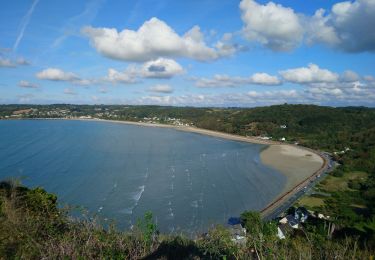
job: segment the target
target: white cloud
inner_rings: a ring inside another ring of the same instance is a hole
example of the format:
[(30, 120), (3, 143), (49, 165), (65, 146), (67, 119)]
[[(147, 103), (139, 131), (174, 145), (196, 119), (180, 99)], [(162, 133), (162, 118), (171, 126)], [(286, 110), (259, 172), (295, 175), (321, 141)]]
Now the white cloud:
[(224, 57), (227, 56), (232, 56), (237, 53), (240, 52), (246, 51), (249, 49), (245, 46), (237, 44), (233, 44), (232, 41), (234, 34), (232, 33), (225, 33), (219, 41), (215, 44), (215, 48), (216, 48), (219, 55), (220, 56)]
[(140, 66), (133, 64), (129, 65), (122, 73), (112, 68), (108, 69), (108, 75), (102, 80), (105, 82), (128, 84), (135, 83), (139, 82), (139, 78), (153, 78), (168, 79), (180, 74), (184, 73), (182, 66), (172, 59), (159, 58), (144, 63)]
[(60, 81), (74, 81), (79, 80), (79, 77), (73, 73), (71, 72), (64, 72), (63, 70), (55, 68), (49, 68), (47, 69), (46, 69), (37, 73), (36, 76), (39, 79), (45, 80)]
[(280, 73), (284, 80), (285, 80), (289, 82), (301, 84), (321, 83), (332, 82), (337, 82), (339, 78), (338, 74), (332, 72), (326, 69), (322, 69), (317, 66), (318, 65), (313, 64), (309, 64), (308, 67), (303, 67), (285, 70), (284, 71), (280, 71)]
[(337, 88), (323, 88), (315, 87), (317, 88), (312, 88), (307, 90), (307, 92), (314, 94), (328, 95), (339, 96), (343, 95), (343, 91), (341, 89)]
[(249, 78), (236, 77), (232, 77), (224, 74), (217, 74), (210, 78), (194, 78), (193, 76), (192, 80), (194, 80), (197, 87), (207, 88), (211, 87), (215, 88), (216, 87), (234, 87), (246, 84), (248, 84), (250, 80)]
[(133, 72), (131, 68), (122, 72), (120, 72), (112, 68), (110, 68), (109, 67), (107, 76), (104, 79), (104, 81), (106, 81), (110, 82), (114, 84), (119, 83), (125, 84), (129, 84), (136, 83), (137, 81), (136, 77), (135, 72)]
[(347, 82), (354, 82), (359, 80), (360, 78), (358, 74), (353, 71), (349, 70), (346, 70), (340, 77), (340, 81)]
[(14, 68), (20, 65), (30, 65), (30, 62), (25, 59), (21, 57), (16, 60), (12, 60), (7, 58), (0, 57), (0, 67), (5, 67)]
[(215, 48), (207, 46), (202, 33), (199, 27), (195, 26), (183, 35), (179, 35), (166, 23), (154, 17), (147, 21), (137, 30), (125, 29), (119, 32), (113, 28), (96, 28), (89, 26), (83, 28), (82, 33), (89, 38), (92, 45), (99, 53), (109, 58), (128, 61), (145, 61), (159, 58), (160, 57), (183, 57), (190, 58), (201, 61), (213, 60), (228, 54), (226, 53), (221, 53)]
[(40, 87), (36, 84), (23, 80), (21, 80), (18, 84), (19, 87), (26, 88), (38, 88)]
[(148, 91), (158, 93), (171, 93), (173, 92), (173, 88), (171, 86), (167, 85), (158, 84), (160, 85), (156, 85), (149, 88)]
[(275, 76), (272, 76), (266, 73), (256, 73), (249, 77), (233, 77), (223, 74), (217, 74), (210, 78), (199, 78), (193, 77), (192, 80), (194, 80), (197, 87), (205, 88), (226, 87), (235, 87), (243, 85), (280, 85), (281, 81)]
[(176, 75), (178, 75), (184, 73), (184, 71), (180, 64), (173, 60), (172, 59), (158, 58), (158, 59), (150, 61), (144, 63), (141, 69), (141, 75), (146, 78), (170, 78)]
[(251, 76), (251, 82), (252, 84), (265, 85), (280, 85), (281, 83), (281, 82), (278, 77), (269, 75), (270, 74), (264, 73), (256, 73)]
[(48, 68), (46, 69), (41, 71), (36, 74), (37, 78), (42, 80), (59, 81), (68, 82), (79, 85), (89, 85), (95, 83), (92, 81), (87, 79), (83, 79), (71, 72), (66, 72), (60, 69), (56, 68)]
[(171, 59), (160, 58), (155, 60), (149, 61), (141, 65), (130, 64), (123, 72), (113, 68), (108, 68), (107, 75), (100, 78), (84, 79), (72, 72), (66, 72), (57, 68), (48, 68), (37, 73), (36, 76), (38, 79), (55, 81), (63, 81), (78, 85), (88, 85), (108, 83), (117, 84), (129, 84), (138, 83), (140, 78), (153, 78), (168, 79), (180, 74), (184, 73), (184, 70), (180, 64)]
[(248, 107), (248, 106), (277, 104), (294, 101), (294, 103), (304, 101), (304, 97), (300, 93), (295, 90), (282, 90), (280, 91), (251, 91), (247, 93), (237, 93), (215, 94), (201, 95), (203, 94), (192, 94), (176, 96), (148, 96), (142, 97), (135, 102), (137, 104), (172, 105), (206, 106), (241, 106)]
[(293, 9), (284, 7), (282, 5), (271, 2), (265, 5), (259, 4), (253, 0), (242, 0), (240, 4), (241, 13), (241, 17), (244, 23), (243, 33), (244, 37), (251, 41), (256, 41), (273, 50), (280, 51), (287, 51), (297, 47), (302, 39), (304, 31), (298, 16)]
[(373, 107), (373, 100), (375, 100), (375, 88), (367, 89), (356, 84), (351, 84), (351, 88), (341, 88), (337, 87), (331, 88), (314, 88), (310, 87), (306, 89), (294, 90), (255, 91), (251, 91), (244, 93), (204, 94), (188, 94), (176, 96), (169, 95), (163, 96), (153, 95), (141, 97), (137, 100), (126, 100), (125, 103), (138, 104), (166, 105), (191, 106), (223, 106), (228, 107), (232, 106), (239, 107), (246, 107), (267, 105), (289, 103), (299, 103), (327, 105), (362, 105), (367, 104)]
[(348, 52), (356, 52), (375, 51), (375, 34), (372, 32), (375, 25), (375, 0), (363, 0), (345, 1), (334, 4), (331, 9), (327, 11), (321, 8), (317, 10), (313, 16), (296, 13), (292, 8), (288, 8), (281, 5), (270, 2), (264, 5), (260, 4), (253, 0), (242, 0), (240, 6), (243, 23), (244, 23), (243, 32), (244, 37), (250, 41), (258, 42), (268, 48), (278, 51), (284, 51), (291, 50), (297, 47), (302, 43), (303, 39), (309, 44), (323, 43), (335, 48)]
[[(356, 0), (354, 1), (348, 1), (336, 3), (332, 8), (330, 13), (327, 16), (328, 22), (335, 30), (335, 32), (339, 40), (335, 45), (337, 47), (345, 51), (352, 52), (375, 51), (375, 35), (372, 30), (375, 26), (375, 1), (371, 0)], [(325, 43), (328, 41), (321, 41)]]
[(318, 9), (313, 17), (306, 17), (306, 30), (307, 42), (311, 44), (316, 43), (323, 43), (335, 48), (337, 48), (347, 52), (364, 52), (366, 51), (375, 52), (375, 34), (372, 32), (375, 25), (375, 1), (371, 0), (356, 0), (354, 1), (345, 1), (334, 4), (329, 12), (323, 9)]
[(318, 9), (312, 17), (307, 17), (305, 22), (307, 34), (306, 36), (306, 40), (308, 44), (312, 44), (318, 42), (323, 42), (333, 46), (341, 42), (337, 35), (335, 29), (330, 23), (330, 18), (324, 15), (326, 11), (323, 9)]
[(3, 58), (0, 57), (0, 67), (16, 67), (16, 66), (11, 60)]

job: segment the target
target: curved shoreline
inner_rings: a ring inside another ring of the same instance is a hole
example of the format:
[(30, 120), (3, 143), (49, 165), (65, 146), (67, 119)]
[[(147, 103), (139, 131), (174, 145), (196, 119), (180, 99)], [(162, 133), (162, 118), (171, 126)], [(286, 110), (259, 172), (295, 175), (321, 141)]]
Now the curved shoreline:
[[(174, 129), (180, 131), (195, 133), (213, 137), (221, 138), (229, 140), (236, 141), (259, 144), (268, 145), (260, 154), (261, 160), (265, 165), (274, 169), (287, 177), (287, 182), (281, 193), (269, 204), (260, 211), (262, 215), (267, 215), (282, 204), (286, 200), (291, 196), (297, 192), (311, 180), (324, 171), (328, 164), (327, 160), (316, 151), (305, 147), (293, 145), (271, 140), (264, 140), (254, 137), (247, 137), (219, 132), (190, 126), (179, 126), (163, 124), (126, 121), (99, 119), (65, 118), (27, 118), (14, 120), (61, 120), (82, 121), (105, 122), (133, 125), (145, 127), (153, 127)], [(300, 173), (301, 167), (305, 167), (303, 157), (306, 157), (307, 153), (313, 159), (315, 160), (315, 165), (309, 167)], [(320, 160), (320, 166), (318, 165), (317, 158)]]

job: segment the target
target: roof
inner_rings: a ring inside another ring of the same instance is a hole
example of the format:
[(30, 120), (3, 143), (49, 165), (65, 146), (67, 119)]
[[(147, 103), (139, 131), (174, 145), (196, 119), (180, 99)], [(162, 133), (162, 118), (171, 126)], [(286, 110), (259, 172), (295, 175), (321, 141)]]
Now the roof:
[(308, 210), (304, 207), (298, 207), (296, 210), (297, 213), (301, 213), (305, 215), (309, 215), (309, 214)]
[(292, 215), (287, 215), (286, 217), (288, 221), (288, 223), (290, 226), (294, 226), (299, 224), (299, 220), (297, 219)]

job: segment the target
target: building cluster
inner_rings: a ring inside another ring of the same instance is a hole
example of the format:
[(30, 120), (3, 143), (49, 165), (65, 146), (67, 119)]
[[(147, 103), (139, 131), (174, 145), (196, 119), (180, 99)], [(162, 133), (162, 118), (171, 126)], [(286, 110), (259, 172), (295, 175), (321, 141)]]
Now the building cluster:
[(193, 126), (193, 124), (191, 123), (186, 123), (182, 121), (182, 119), (166, 117), (162, 118), (156, 117), (145, 117), (141, 120), (137, 122), (144, 123), (150, 123), (154, 124), (159, 123), (166, 123), (171, 125), (180, 126)]
[[(303, 228), (303, 223), (306, 223), (307, 220), (315, 221), (329, 221), (330, 217), (322, 214), (310, 211), (303, 207), (296, 208), (292, 207), (281, 217), (276, 219), (277, 223), (277, 232), (276, 236), (280, 239), (285, 239), (296, 231), (301, 231)], [(232, 217), (228, 219), (229, 229), (232, 237), (232, 241), (238, 244), (246, 245), (246, 229), (244, 228), (240, 218)]]
[(351, 150), (350, 149), (349, 147), (345, 147), (344, 150), (338, 151), (333, 152), (333, 154), (337, 155), (341, 155), (346, 153)]

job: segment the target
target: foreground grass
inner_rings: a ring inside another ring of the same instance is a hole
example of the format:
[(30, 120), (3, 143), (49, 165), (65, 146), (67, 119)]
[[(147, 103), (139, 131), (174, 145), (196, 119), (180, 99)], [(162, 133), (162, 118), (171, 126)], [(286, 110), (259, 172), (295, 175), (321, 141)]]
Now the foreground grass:
[(179, 236), (159, 235), (150, 213), (146, 214), (144, 219), (140, 220), (132, 231), (126, 232), (121, 232), (112, 227), (105, 229), (93, 220), (87, 219), (74, 220), (69, 217), (67, 211), (62, 210), (57, 207), (57, 197), (39, 188), (30, 189), (7, 182), (0, 182), (0, 259), (166, 259), (367, 259), (372, 255), (372, 250), (362, 245), (352, 238), (337, 240), (327, 238), (324, 227), (309, 231), (309, 227), (299, 234), (292, 234), (285, 240), (279, 240), (275, 235), (275, 223), (262, 223), (257, 213), (246, 213), (243, 220), (248, 231), (247, 243), (241, 246), (232, 241), (229, 230), (220, 226), (213, 229), (199, 239), (192, 240)]

